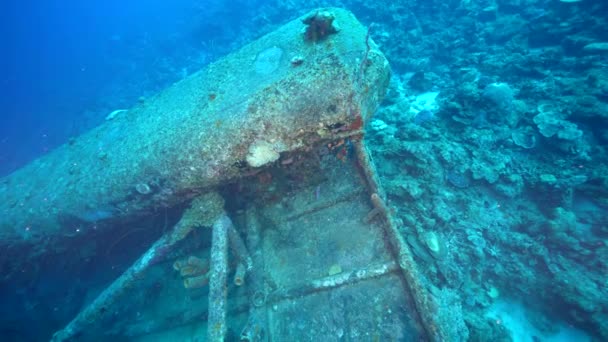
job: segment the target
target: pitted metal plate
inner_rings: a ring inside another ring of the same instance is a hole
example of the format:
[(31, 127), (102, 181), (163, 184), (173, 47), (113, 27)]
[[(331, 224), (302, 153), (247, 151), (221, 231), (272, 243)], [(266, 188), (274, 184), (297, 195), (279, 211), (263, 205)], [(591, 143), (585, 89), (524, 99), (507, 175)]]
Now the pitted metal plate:
[(341, 161), (331, 155), (322, 159), (318, 172), (324, 176), (324, 181), (292, 192), (282, 194), (281, 199), (256, 209), (261, 228), (262, 249), (264, 264), (263, 275), (258, 277), (265, 279), (267, 295), (265, 308), (268, 319), (268, 340), (322, 340), (327, 341), (348, 339), (403, 340), (418, 340), (423, 334), (415, 309), (384, 234), (384, 218), (373, 215), (374, 210), (368, 191), (355, 163), (351, 160)]

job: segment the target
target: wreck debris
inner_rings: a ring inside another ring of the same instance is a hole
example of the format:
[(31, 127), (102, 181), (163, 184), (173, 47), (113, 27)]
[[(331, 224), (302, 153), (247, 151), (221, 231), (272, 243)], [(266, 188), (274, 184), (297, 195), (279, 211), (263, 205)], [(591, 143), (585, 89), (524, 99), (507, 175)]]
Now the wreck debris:
[[(150, 142), (150, 158), (142, 158), (137, 169), (124, 167), (122, 159), (129, 159), (131, 152), (128, 146), (124, 155), (108, 152), (109, 159), (119, 161), (106, 172), (111, 180), (124, 180), (125, 186), (116, 183), (100, 192), (104, 197), (92, 191), (87, 198), (94, 198), (87, 206), (97, 208), (106, 202), (117, 207), (116, 217), (133, 219), (137, 214), (160, 205), (172, 208), (182, 204), (196, 194), (216, 188), (241, 177), (255, 176), (251, 168), (264, 167), (257, 175), (268, 174), (267, 182), (272, 183), (276, 179), (266, 168), (281, 166), (280, 158), (294, 154), (282, 164), (285, 169), (295, 169), (299, 164), (298, 153), (324, 145), (331, 154), (325, 159), (338, 158), (339, 164), (354, 168), (353, 163), (349, 163), (350, 137), (359, 137), (365, 123), (382, 99), (388, 80), (388, 64), (380, 52), (369, 55), (370, 43), (368, 38), (363, 39), (364, 29), (348, 12), (336, 9), (317, 11), (307, 17), (311, 41), (320, 41), (338, 31), (334, 19), (338, 18), (349, 29), (331, 39), (331, 47), (320, 56), (301, 40), (301, 21), (280, 33), (291, 38), (294, 51), (307, 60), (297, 70), (277, 52), (271, 60), (273, 68), (256, 71), (272, 70), (257, 84), (244, 84), (255, 90), (252, 95), (209, 86), (194, 75), (180, 82), (163, 94), (151, 99), (145, 108), (135, 108), (129, 116), (137, 126), (149, 109), (161, 110), (172, 105), (182, 108), (185, 117), (169, 117), (159, 134), (170, 133)], [(102, 305), (114, 303), (127, 279), (138, 279), (149, 265), (162, 260), (171, 246), (188, 235), (195, 226), (213, 226), (210, 272), (205, 275), (208, 265), (204, 259), (192, 256), (174, 263), (173, 267), (184, 277), (184, 286), (189, 289), (209, 284), (208, 341), (222, 341), (226, 335), (228, 256), (228, 247), (236, 260), (235, 285), (243, 284), (246, 275), (251, 305), (249, 309), (254, 331), (244, 332), (248, 337), (267, 329), (269, 296), (273, 293), (279, 301), (283, 299), (264, 274), (260, 225), (248, 219), (246, 245), (223, 208), (223, 200), (219, 198), (210, 203), (196, 199), (181, 218), (190, 224), (179, 224), (158, 242), (133, 267), (137, 275), (132, 277), (128, 271), (106, 290), (65, 329), (57, 334), (57, 341), (83, 330), (98, 313), (102, 315), (108, 307)], [(377, 268), (355, 270), (335, 268), (328, 278), (320, 278), (327, 286), (304, 282), (319, 292), (337, 287), (348, 287), (365, 280), (391, 276), (397, 263), (384, 260)], [(234, 55), (250, 62), (251, 56), (270, 48), (275, 52), (267, 43), (248, 46), (245, 53)], [(354, 204), (364, 203), (365, 210), (371, 209), (362, 194), (365, 189), (359, 188), (347, 197)], [(43, 218), (50, 225), (40, 232), (47, 236), (58, 232), (54, 226), (57, 217), (51, 215)], [(362, 55), (365, 50), (366, 73), (361, 73), (351, 55)], [(81, 210), (71, 197), (66, 204), (66, 215), (75, 215)], [(331, 205), (347, 202), (328, 199), (327, 204), (300, 214), (312, 215)], [(222, 61), (213, 70), (229, 70), (237, 72), (232, 64)], [(228, 114), (221, 117), (200, 108), (218, 108)], [(162, 179), (145, 173), (163, 166)], [(200, 320), (201, 315), (183, 316), (179, 322)], [(326, 200), (325, 192), (320, 196), (320, 187), (316, 185), (315, 200)], [(200, 73), (212, 81), (216, 75), (207, 69)], [(150, 180), (149, 186), (133, 189), (133, 184)], [(184, 97), (192, 89), (197, 96)], [(115, 120), (112, 126), (121, 125), (123, 120)], [(193, 105), (184, 100), (195, 97)], [(139, 137), (147, 132), (134, 130)], [(300, 216), (284, 215), (289, 220)], [(171, 125), (172, 120), (179, 121), (179, 125)], [(243, 90), (238, 83), (235, 91)], [(33, 212), (47, 209), (41, 206)], [(8, 222), (14, 222), (14, 217), (9, 217)], [(8, 232), (1, 226), (0, 233)], [(396, 284), (398, 294), (403, 292)], [(198, 211), (210, 207), (214, 210)], [(351, 30), (357, 34), (346, 35)], [(179, 157), (172, 153), (179, 150)], [(0, 203), (0, 214), (4, 208)], [(84, 188), (88, 188), (85, 178)]]
[(251, 270), (252, 266), (252, 260), (250, 256), (244, 241), (243, 240), (236, 229), (232, 224), (229, 228), (228, 233), (230, 248), (237, 262), (245, 267), (245, 271)]
[(266, 291), (263, 279), (265, 270), (264, 265), (264, 259), (262, 251), (261, 226), (254, 209), (248, 209), (245, 213), (247, 230), (247, 244), (252, 253), (251, 258), (253, 267), (255, 271), (250, 273), (248, 285), (249, 300), (250, 304), (248, 321), (241, 333), (241, 341), (259, 341), (266, 332), (268, 328), (268, 321), (267, 312), (264, 306), (266, 303)]
[(438, 341), (449, 340), (449, 338), (437, 323), (434, 317), (437, 309), (436, 305), (422, 282), (422, 277), (418, 270), (412, 254), (405, 240), (398, 230), (398, 225), (395, 219), (382, 197), (384, 193), (380, 186), (378, 175), (370, 158), (369, 152), (361, 140), (354, 141), (357, 158), (361, 169), (365, 175), (366, 180), (371, 193), (371, 201), (374, 207), (380, 211), (387, 220), (386, 229), (387, 236), (388, 236), (411, 295), (415, 302), (417, 311), (428, 335), (433, 341)]
[(184, 288), (189, 289), (194, 289), (201, 288), (205, 286), (209, 283), (209, 274), (207, 273), (205, 274), (204, 274), (192, 277), (185, 278), (183, 282), (184, 286)]
[[(66, 144), (6, 177), (0, 185), (0, 216), (0, 244), (13, 246), (26, 244), (33, 247), (32, 255), (43, 254), (51, 241), (61, 240), (74, 235), (73, 227), (66, 227), (65, 222), (81, 224), (79, 235), (90, 234), (93, 226), (80, 219), (88, 213), (109, 208), (114, 215), (95, 222), (96, 232), (105, 232), (109, 227), (148, 215), (158, 208), (170, 208), (185, 204), (191, 195), (245, 175), (254, 167), (265, 166), (277, 160), (278, 156), (336, 136), (349, 134), (348, 129), (361, 130), (365, 120), (371, 116), (387, 87), (390, 71), (389, 65), (381, 52), (370, 54), (375, 63), (366, 69), (365, 79), (355, 83), (358, 62), (349, 57), (352, 52), (365, 54), (365, 29), (350, 12), (334, 8), (314, 11), (303, 19), (294, 20), (278, 30), (175, 84), (164, 91), (129, 110), (129, 120), (115, 118), (78, 137), (72, 144)], [(306, 62), (299, 65), (296, 72), (286, 56), (273, 58), (273, 71), (260, 77), (256, 72), (255, 62), (245, 63), (264, 51), (282, 49), (288, 44), (290, 56), (301, 56)], [(332, 48), (321, 53), (300, 37), (303, 26), (309, 27), (309, 37), (318, 40), (338, 31), (336, 21), (347, 27), (331, 40)], [(30, 180), (41, 172), (54, 181), (34, 184)], [(241, 77), (226, 84), (226, 74), (251, 75), (256, 77)], [(344, 131), (334, 132), (318, 127), (344, 126)], [(103, 143), (104, 165), (99, 165), (99, 145)], [(353, 98), (351, 94), (361, 88), (367, 91)], [(119, 138), (121, 144), (113, 144)]]
[(328, 291), (334, 288), (350, 285), (363, 281), (384, 276), (399, 270), (399, 266), (394, 262), (389, 262), (384, 264), (371, 265), (364, 269), (359, 269), (348, 272), (342, 272), (335, 274), (312, 280), (309, 283), (292, 288), (274, 292), (268, 295), (267, 301), (272, 303), (276, 302), (305, 296), (315, 292)]
[[(126, 290), (136, 285), (138, 281), (144, 276), (149, 267), (164, 259), (167, 253), (194, 228), (210, 219), (210, 215), (217, 214), (218, 199), (219, 195), (215, 194), (206, 194), (193, 201), (192, 205), (183, 215), (174, 228), (165, 234), (158, 240), (128, 269), (99, 295), (96, 299), (83, 310), (63, 329), (53, 335), (52, 341), (66, 341), (75, 337), (90, 324), (104, 316)], [(209, 201), (203, 203), (203, 199)]]
[(233, 283), (237, 286), (242, 286), (244, 283), (245, 273), (246, 275), (247, 270), (246, 266), (242, 263), (239, 263), (236, 268), (235, 275), (234, 273)]
[(189, 289), (198, 288), (205, 286), (208, 282), (209, 261), (201, 259), (195, 256), (189, 256), (188, 258), (176, 261), (173, 265), (173, 268), (180, 273), (180, 274), (184, 279), (183, 283), (185, 288)]
[(205, 260), (199, 258), (195, 256), (189, 256), (188, 258), (180, 260), (174, 262), (173, 267), (176, 271), (180, 272), (180, 276), (189, 276), (198, 275), (206, 273), (209, 269), (209, 263)]
[(208, 341), (215, 342), (219, 342), (224, 341), (224, 337), (226, 333), (226, 308), (227, 292), (228, 252), (228, 231), (232, 225), (232, 223), (228, 216), (224, 214), (213, 225), (211, 253), (211, 267), (209, 285), (209, 304), (208, 327)]

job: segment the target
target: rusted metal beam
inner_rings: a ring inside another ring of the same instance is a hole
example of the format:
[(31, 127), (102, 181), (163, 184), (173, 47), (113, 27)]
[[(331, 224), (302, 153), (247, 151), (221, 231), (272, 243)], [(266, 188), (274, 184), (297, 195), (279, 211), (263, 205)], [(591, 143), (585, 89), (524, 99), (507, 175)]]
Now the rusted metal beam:
[(364, 175), (368, 187), (371, 194), (370, 199), (376, 211), (386, 220), (385, 231), (394, 255), (400, 267), (401, 272), (406, 281), (406, 287), (414, 301), (416, 309), (421, 322), (424, 325), (425, 331), (431, 341), (445, 341), (451, 338), (445, 331), (443, 327), (437, 322), (436, 317), (438, 305), (427, 288), (425, 287), (424, 278), (418, 270), (418, 266), (415, 262), (411, 251), (404, 238), (399, 231), (399, 225), (396, 219), (384, 201), (385, 195), (378, 178), (374, 165), (370, 158), (370, 153), (367, 149), (362, 139), (357, 139), (354, 143), (356, 153), (360, 168)]
[(211, 254), (211, 266), (209, 282), (209, 300), (208, 331), (208, 341), (213, 342), (223, 342), (227, 329), (226, 325), (227, 291), (228, 255), (228, 230), (232, 227), (232, 223), (229, 217), (224, 214), (213, 224)]

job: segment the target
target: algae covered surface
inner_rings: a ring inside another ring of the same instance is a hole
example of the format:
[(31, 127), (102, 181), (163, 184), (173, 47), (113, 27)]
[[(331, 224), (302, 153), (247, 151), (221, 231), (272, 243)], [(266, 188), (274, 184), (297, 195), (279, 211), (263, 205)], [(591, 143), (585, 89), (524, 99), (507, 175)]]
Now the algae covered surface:
[[(372, 229), (383, 224), (365, 191), (350, 189), (354, 171), (345, 166), (355, 160), (350, 133), (364, 131), (366, 146), (401, 241), (413, 255), (419, 281), (437, 309), (435, 319), (453, 341), (608, 341), (608, 154), (608, 66), (607, 3), (593, 0), (398, 1), (259, 1), (235, 29), (213, 35), (223, 58), (124, 111), (115, 113), (96, 128), (2, 179), (0, 186), (0, 234), (7, 242), (3, 262), (8, 300), (20, 315), (5, 315), (2, 332), (45, 316), (44, 337), (61, 328), (176, 221), (191, 198), (214, 187), (227, 199), (226, 206), (246, 244), (269, 252), (261, 259), (273, 281), (246, 278), (245, 285), (266, 284), (273, 295), (257, 291), (253, 301), (274, 301), (265, 320), (250, 310), (247, 290), (232, 287), (228, 310), (231, 325), (226, 338), (242, 338), (240, 327), (258, 327), (262, 321), (291, 339), (411, 341), (427, 336), (410, 310), (416, 301), (400, 291), (403, 279), (391, 259), (385, 236)], [(92, 336), (125, 336), (143, 341), (206, 335), (204, 324), (191, 323), (207, 314), (206, 287), (187, 291), (170, 263), (152, 267), (150, 275), (129, 293), (133, 304), (115, 307), (116, 314), (90, 327)], [(210, 248), (209, 229), (196, 229), (168, 259), (183, 259)], [(319, 293), (297, 286), (312, 278), (330, 282), (356, 278), (356, 269), (381, 274), (330, 292)], [(338, 13), (332, 26), (312, 20), (332, 18), (309, 8), (325, 6), (347, 7), (363, 23), (359, 26)], [(257, 243), (246, 238), (253, 221), (261, 227), (270, 227)], [(51, 251), (62, 271), (39, 262), (39, 255)], [(220, 14), (208, 12), (197, 17), (222, 22)], [(391, 66), (390, 84), (382, 56), (374, 51), (382, 51)], [(25, 254), (32, 264), (8, 260)], [(328, 228), (350, 239), (339, 239), (322, 228)], [(352, 103), (363, 120), (354, 121)], [(67, 289), (67, 296), (57, 296), (59, 286)], [(343, 39), (346, 32), (354, 32), (355, 39)], [(178, 66), (178, 57), (164, 63)], [(50, 281), (52, 272), (63, 275)], [(65, 262), (66, 249), (73, 257)], [(136, 99), (141, 93), (124, 94)]]
[[(320, 140), (330, 138), (340, 126), (346, 131), (357, 131), (372, 114), (388, 83), (388, 65), (381, 54), (368, 52), (365, 29), (350, 13), (336, 9), (337, 21), (341, 22), (342, 32), (320, 42), (309, 42), (302, 31), (307, 27), (301, 20), (296, 20), (246, 46), (169, 87), (155, 96), (144, 100), (132, 108), (111, 116), (101, 125), (4, 178), (0, 189), (3, 199), (0, 210), (3, 216), (0, 232), (3, 241), (36, 241), (49, 236), (74, 234), (88, 229), (88, 223), (130, 217), (137, 213), (149, 213), (160, 207), (170, 207), (185, 202), (196, 194), (247, 172), (247, 168), (263, 166), (278, 159), (279, 153), (302, 148)], [(365, 57), (370, 64), (361, 69), (360, 60)], [(301, 63), (292, 63), (293, 58), (301, 59)]]

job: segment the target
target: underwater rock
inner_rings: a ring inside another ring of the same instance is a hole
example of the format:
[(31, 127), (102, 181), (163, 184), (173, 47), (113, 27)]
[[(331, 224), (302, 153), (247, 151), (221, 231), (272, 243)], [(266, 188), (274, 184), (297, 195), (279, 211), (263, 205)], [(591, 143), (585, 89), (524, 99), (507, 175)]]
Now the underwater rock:
[(500, 172), (504, 167), (504, 163), (500, 162), (496, 164), (491, 163), (495, 160), (490, 161), (486, 160), (475, 160), (471, 165), (470, 171), (471, 169), (473, 179), (478, 180), (485, 179), (488, 183), (493, 184), (497, 182), (500, 176)]
[(489, 297), (494, 300), (498, 298), (500, 296), (500, 292), (496, 287), (492, 286), (490, 286), (487, 290), (486, 292)]
[(467, 173), (461, 172), (459, 172), (455, 170), (451, 170), (447, 172), (446, 177), (447, 181), (452, 185), (458, 188), (463, 189), (468, 188), (470, 185), (471, 180)]
[(548, 138), (553, 137), (555, 134), (558, 138), (571, 141), (579, 139), (584, 133), (580, 130), (579, 130), (576, 124), (555, 117), (550, 113), (543, 113), (536, 115), (533, 119), (534, 123), (537, 124), (539, 131), (542, 135)]
[(427, 122), (433, 121), (435, 117), (433, 111), (426, 109), (424, 109), (419, 112), (418, 112), (414, 118), (414, 123), (421, 125)]
[(152, 191), (149, 185), (145, 183), (138, 183), (137, 185), (136, 183), (135, 189), (139, 194), (144, 195), (150, 194)]
[(409, 234), (406, 236), (406, 240), (414, 255), (418, 258), (425, 263), (433, 263), (435, 260), (431, 255), (428, 249), (422, 244), (423, 242), (413, 234)]
[(440, 93), (438, 92), (428, 92), (421, 94), (417, 95), (411, 103), (410, 105), (409, 114), (416, 120), (417, 115), (423, 111), (427, 111), (417, 120), (421, 123), (432, 119), (434, 112), (438, 110), (439, 108), (437, 101), (437, 98)]
[(496, 184), (495, 189), (501, 194), (510, 198), (515, 198), (521, 195), (525, 189), (525, 185), (524, 180), (522, 176), (518, 174), (509, 174), (503, 182)]
[[(466, 124), (478, 129), (488, 128), (492, 127), (491, 123), (488, 120), (488, 116), (487, 112), (483, 110), (479, 110), (471, 122), (466, 121), (468, 122)], [(463, 120), (467, 120), (465, 119), (460, 118), (460, 122), (463, 123)]]
[(554, 186), (556, 183), (557, 185), (557, 178), (552, 174), (541, 174), (539, 178), (540, 182), (547, 185)]
[(512, 108), (512, 104), (514, 100), (514, 92), (512, 88), (506, 83), (491, 83), (484, 88), (483, 92), (483, 96), (488, 99), (497, 106), (501, 109), (508, 109)]
[(429, 231), (424, 233), (422, 237), (423, 241), (424, 241), (425, 245), (430, 252), (431, 255), (435, 258), (441, 258), (444, 254), (444, 250), (442, 246), (442, 243), (437, 233), (433, 231)]
[(408, 86), (413, 90), (419, 92), (427, 92), (431, 90), (433, 86), (432, 81), (428, 78), (424, 72), (419, 71), (413, 74), (407, 83)]
[(528, 129), (520, 129), (512, 132), (511, 137), (513, 141), (516, 145), (525, 149), (530, 149), (536, 147), (536, 137), (533, 132)]
[(379, 119), (373, 119), (371, 123), (371, 128), (375, 131), (381, 131), (387, 128), (388, 126), (385, 122)]

